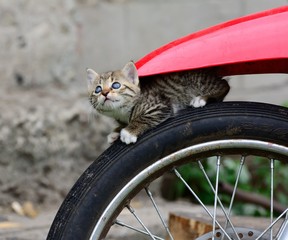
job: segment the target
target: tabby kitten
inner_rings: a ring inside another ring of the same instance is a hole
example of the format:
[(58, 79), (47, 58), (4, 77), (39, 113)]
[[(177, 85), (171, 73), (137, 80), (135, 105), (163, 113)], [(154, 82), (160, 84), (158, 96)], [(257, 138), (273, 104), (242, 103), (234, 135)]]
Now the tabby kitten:
[(201, 107), (205, 106), (208, 100), (222, 101), (229, 91), (230, 88), (226, 80), (217, 75), (210, 70), (187, 71), (146, 77), (139, 80), (136, 67), (132, 61), (125, 65), (123, 69), (99, 74), (91, 69), (87, 69), (87, 75), (89, 99), (92, 105), (99, 113), (113, 118), (119, 123), (119, 127), (115, 129), (112, 133), (108, 135), (108, 142), (112, 143), (120, 137), (121, 141), (127, 144), (135, 143), (138, 137), (147, 130), (156, 126), (170, 117), (179, 110), (189, 106), (197, 107)]

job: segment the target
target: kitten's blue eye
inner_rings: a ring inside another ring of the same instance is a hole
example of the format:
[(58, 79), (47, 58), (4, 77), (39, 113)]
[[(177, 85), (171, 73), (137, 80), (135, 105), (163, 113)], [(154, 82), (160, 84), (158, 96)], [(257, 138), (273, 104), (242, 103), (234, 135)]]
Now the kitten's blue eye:
[(114, 82), (111, 87), (114, 89), (119, 89), (121, 86), (122, 85), (118, 82)]
[(102, 91), (102, 87), (101, 86), (97, 86), (95, 90), (96, 95), (97, 94), (101, 92)]

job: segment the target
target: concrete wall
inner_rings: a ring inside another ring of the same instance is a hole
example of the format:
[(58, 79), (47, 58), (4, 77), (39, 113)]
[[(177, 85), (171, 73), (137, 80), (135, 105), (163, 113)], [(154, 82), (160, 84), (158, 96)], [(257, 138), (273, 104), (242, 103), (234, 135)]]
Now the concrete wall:
[[(131, 59), (136, 60), (162, 45), (180, 37), (221, 22), (252, 13), (271, 8), (286, 5), (288, 0), (261, 0), (256, 1), (240, 0), (122, 0), (64, 0), (60, 1), (54, 0), (47, 1), (23, 0), (0, 0), (0, 43), (2, 47), (0, 53), (0, 75), (5, 86), (24, 85), (31, 85), (55, 83), (73, 84), (68, 87), (80, 86), (85, 92), (85, 67), (91, 67), (99, 71), (104, 71), (119, 68)], [(286, 99), (287, 80), (284, 76), (272, 81), (262, 79), (255, 81), (245, 77), (241, 77), (231, 81), (232, 91), (228, 99), (233, 100), (262, 100), (280, 103)], [(273, 93), (268, 97), (267, 89)], [(263, 85), (266, 90), (263, 96)]]

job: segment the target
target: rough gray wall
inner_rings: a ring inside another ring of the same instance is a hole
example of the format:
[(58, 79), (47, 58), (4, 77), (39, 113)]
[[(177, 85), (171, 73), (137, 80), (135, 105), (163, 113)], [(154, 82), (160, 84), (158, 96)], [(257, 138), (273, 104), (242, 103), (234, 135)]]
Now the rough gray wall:
[[(6, 205), (16, 199), (20, 201), (29, 200), (40, 203), (52, 203), (61, 199), (76, 179), (95, 157), (107, 147), (105, 136), (111, 127), (111, 123), (100, 117), (92, 116), (86, 97), (85, 67), (91, 67), (100, 72), (121, 67), (130, 59), (136, 60), (158, 47), (175, 39), (212, 25), (254, 12), (287, 4), (287, 0), (262, 0), (255, 1), (233, 0), (85, 0), (51, 0), (47, 1), (25, 0), (0, 0), (0, 75), (1, 79), (0, 100), (0, 205)], [(287, 99), (288, 82), (286, 76), (251, 77), (242, 76), (231, 80), (232, 90), (228, 99), (233, 100), (256, 100), (280, 104)]]
[[(181, 0), (177, 1), (167, 0), (79, 0), (46, 1), (22, 0), (0, 0), (0, 33), (1, 55), (0, 74), (4, 87), (19, 85), (30, 86), (60, 83), (70, 87), (80, 87), (84, 92), (86, 87), (84, 78), (86, 67), (92, 67), (99, 71), (104, 71), (122, 67), (130, 59), (136, 60), (158, 47), (175, 39), (206, 27), (241, 16), (255, 12), (287, 4), (287, 0), (263, 0), (259, 1), (227, 0)], [(276, 90), (278, 94), (272, 94), (269, 98), (265, 95), (266, 102), (270, 100), (274, 103), (281, 103), (286, 96), (278, 92), (279, 89), (286, 88), (287, 82), (286, 78), (281, 77), (274, 81), (269, 80), (251, 81), (244, 76), (231, 81), (233, 89), (230, 99), (242, 99), (261, 100), (263, 96), (263, 91), (257, 91), (258, 87), (266, 86), (270, 87), (273, 93), (273, 85), (282, 87)], [(251, 93), (246, 92), (252, 87)]]

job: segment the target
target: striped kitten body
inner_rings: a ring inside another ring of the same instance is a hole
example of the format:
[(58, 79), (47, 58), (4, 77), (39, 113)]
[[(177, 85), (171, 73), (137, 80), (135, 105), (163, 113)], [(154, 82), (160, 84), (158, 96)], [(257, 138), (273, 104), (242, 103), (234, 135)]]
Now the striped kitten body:
[(230, 88), (226, 80), (207, 70), (189, 71), (173, 73), (147, 77), (139, 79), (137, 74), (137, 70), (133, 62), (130, 62), (121, 70), (99, 74), (90, 69), (87, 70), (88, 88), (89, 98), (92, 105), (99, 113), (114, 118), (119, 123), (119, 127), (114, 130), (108, 137), (108, 142), (112, 143), (120, 137), (122, 141), (128, 144), (136, 142), (138, 137), (149, 129), (156, 126), (175, 114), (179, 110), (190, 106), (197, 107), (201, 107), (205, 106), (208, 100), (222, 101), (229, 91)]

